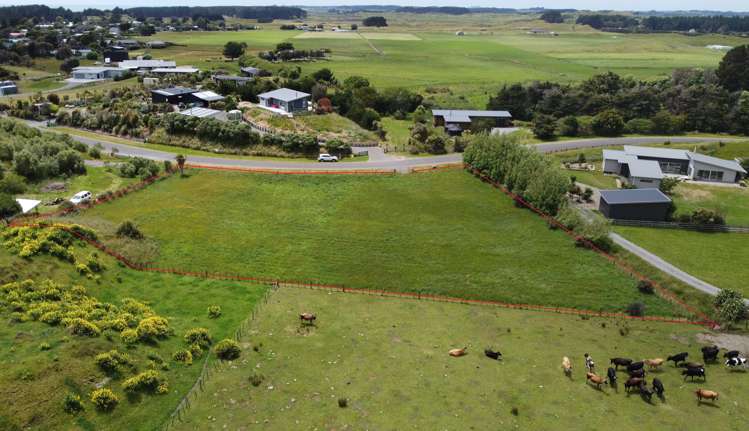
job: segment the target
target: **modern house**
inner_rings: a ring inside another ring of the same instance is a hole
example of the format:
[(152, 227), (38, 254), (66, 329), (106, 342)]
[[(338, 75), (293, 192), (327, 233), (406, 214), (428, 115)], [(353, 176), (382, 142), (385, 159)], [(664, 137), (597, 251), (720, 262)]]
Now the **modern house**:
[(241, 67), (240, 69), (241, 73), (245, 75), (245, 76), (252, 77), (258, 76), (260, 72), (260, 69), (253, 67)]
[(150, 73), (157, 74), (194, 74), (200, 71), (199, 69), (189, 66), (182, 66), (178, 67), (164, 67), (154, 68), (150, 70)]
[(195, 91), (189, 95), (188, 99), (190, 104), (191, 103), (202, 106), (208, 106), (212, 102), (221, 101), (225, 99), (225, 97), (212, 91)]
[(212, 76), (213, 81), (217, 83), (224, 82), (232, 82), (239, 86), (245, 85), (245, 84), (254, 80), (254, 78), (245, 76), (238, 76), (230, 75), (218, 74)]
[(201, 118), (213, 118), (219, 121), (228, 121), (228, 117), (227, 112), (201, 107), (194, 107), (178, 112), (182, 115)]
[(512, 125), (512, 115), (507, 111), (491, 111), (469, 110), (450, 110), (436, 109), (432, 111), (434, 127), (443, 127), (448, 134), (452, 136), (460, 136), (464, 130), (470, 129), (474, 121), (481, 119), (487, 121), (487, 125), (492, 127), (508, 127)]
[(623, 151), (615, 150), (603, 150), (603, 172), (622, 176), (637, 187), (657, 187), (664, 175), (697, 181), (732, 183), (739, 182), (747, 172), (736, 160), (727, 160), (692, 152), (687, 150), (658, 148), (635, 146), (624, 146)]
[(309, 106), (311, 96), (310, 94), (286, 88), (279, 89), (257, 95), (260, 101), (259, 106), (281, 114), (292, 114), (299, 111), (306, 111)]
[(100, 67), (77, 67), (72, 70), (71, 77), (77, 80), (99, 80), (112, 79), (123, 75), (129, 70), (116, 67), (110, 67), (102, 66)]
[(145, 60), (140, 58), (133, 60), (124, 60), (119, 62), (119, 67), (132, 70), (141, 72), (148, 71), (155, 69), (176, 68), (176, 61), (154, 60)]
[(639, 189), (601, 190), (600, 194), (599, 209), (602, 214), (608, 218), (612, 219), (633, 220), (656, 221), (666, 221), (672, 206), (672, 200), (656, 188), (641, 188)]
[(182, 103), (190, 103), (194, 100), (190, 96), (198, 90), (182, 87), (170, 87), (166, 88), (151, 90), (152, 103), (168, 103), (172, 105)]
[(0, 96), (10, 95), (12, 94), (16, 94), (18, 93), (18, 89), (16, 84), (12, 81), (4, 81), (0, 82)]
[(119, 46), (111, 46), (103, 52), (103, 58), (105, 63), (118, 63), (129, 59), (129, 55), (127, 49), (123, 47)]

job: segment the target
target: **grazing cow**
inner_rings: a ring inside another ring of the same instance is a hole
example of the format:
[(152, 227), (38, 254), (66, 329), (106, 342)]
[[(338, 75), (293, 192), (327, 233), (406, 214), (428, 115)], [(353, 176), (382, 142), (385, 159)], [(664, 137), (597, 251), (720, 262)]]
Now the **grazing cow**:
[(627, 371), (630, 372), (635, 371), (641, 369), (643, 369), (644, 365), (644, 362), (642, 361), (637, 361), (639, 362), (634, 362), (627, 366)]
[(609, 382), (613, 385), (615, 385), (617, 381), (617, 377), (616, 370), (613, 368), (609, 367), (607, 371), (607, 375)]
[(718, 346), (714, 345), (712, 346), (705, 346), (701, 348), (702, 353), (704, 362), (709, 362), (716, 361), (719, 350)]
[(702, 399), (717, 400), (719, 396), (719, 393), (714, 391), (702, 389), (697, 389), (695, 392), (696, 395), (698, 400), (698, 403), (702, 402)]
[(694, 377), (702, 377), (703, 380), (707, 379), (706, 378), (705, 372), (704, 368), (689, 368), (683, 371), (682, 370), (682, 375), (684, 375), (684, 379), (685, 381), (687, 377), (690, 377), (692, 381), (693, 379), (694, 381)]
[(675, 367), (678, 366), (679, 361), (680, 362), (684, 362), (688, 356), (688, 352), (682, 352), (668, 357), (666, 361), (673, 361)]
[(611, 358), (609, 363), (615, 365), (617, 371), (619, 366), (628, 366), (633, 362), (631, 359), (625, 358)]
[(629, 389), (635, 387), (639, 387), (641, 383), (645, 381), (644, 378), (629, 378), (625, 383), (625, 389), (628, 393)]
[(742, 357), (733, 357), (728, 359), (725, 362), (726, 365), (732, 368), (739, 366), (747, 367), (747, 359)]
[(301, 324), (314, 325), (314, 323), (316, 319), (316, 315), (312, 313), (310, 313), (304, 312), (306, 313), (302, 313), (299, 315)]
[(652, 398), (654, 392), (646, 386), (645, 382), (644, 381), (640, 384), (639, 388), (641, 396), (649, 402), (651, 402)]
[(704, 364), (693, 362), (686, 362), (688, 363), (683, 363), (682, 362), (681, 367), (689, 369), (693, 369), (704, 368)]
[(628, 373), (630, 378), (635, 377), (643, 378), (645, 375), (645, 370), (642, 368), (639, 369), (631, 371)]
[(663, 396), (664, 391), (664, 387), (662, 383), (659, 378), (654, 378), (652, 382), (652, 385), (658, 397), (662, 398)]
[(502, 356), (501, 352), (498, 351), (494, 351), (490, 348), (484, 350), (485, 356), (492, 359), (496, 360), (500, 360)]
[(653, 359), (648, 359), (644, 360), (644, 362), (651, 370), (653, 369), (657, 369), (664, 363), (664, 359), (660, 358), (657, 358)]
[(571, 376), (572, 370), (572, 364), (568, 357), (564, 356), (562, 362), (562, 367), (566, 376)]
[(452, 349), (448, 351), (449, 355), (455, 357), (459, 357), (463, 356), (467, 354), (467, 347), (463, 347), (465, 348), (457, 349)]
[(601, 385), (607, 383), (606, 379), (602, 378), (604, 377), (599, 376), (592, 372), (587, 372), (586, 375), (586, 380), (596, 385), (597, 389), (601, 389)]
[(722, 356), (725, 358), (731, 358), (740, 356), (740, 352), (736, 350), (730, 350), (732, 351), (728, 351)]
[(588, 353), (584, 353), (585, 362), (585, 366), (588, 371), (593, 371), (594, 367), (595, 367), (595, 363), (592, 358)]

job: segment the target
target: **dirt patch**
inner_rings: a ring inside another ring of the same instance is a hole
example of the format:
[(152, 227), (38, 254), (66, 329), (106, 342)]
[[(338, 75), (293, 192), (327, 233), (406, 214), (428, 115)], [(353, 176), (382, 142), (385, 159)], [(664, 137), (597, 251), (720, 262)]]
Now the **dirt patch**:
[(731, 350), (737, 350), (744, 353), (749, 352), (749, 336), (733, 334), (717, 334), (699, 333), (696, 337), (700, 343), (715, 345), (722, 349)]
[(64, 191), (66, 188), (66, 184), (63, 182), (51, 182), (41, 187), (40, 191), (44, 193), (49, 192), (60, 191)]

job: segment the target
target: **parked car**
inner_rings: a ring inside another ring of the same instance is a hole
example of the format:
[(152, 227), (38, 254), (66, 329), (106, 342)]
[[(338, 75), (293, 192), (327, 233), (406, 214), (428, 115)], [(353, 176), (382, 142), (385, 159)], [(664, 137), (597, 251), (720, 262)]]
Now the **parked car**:
[(318, 162), (338, 162), (338, 157), (325, 153), (321, 154), (320, 154), (318, 158)]
[(91, 192), (87, 191), (81, 191), (77, 193), (70, 199), (70, 202), (76, 205), (77, 205), (81, 203), (90, 201), (92, 196)]

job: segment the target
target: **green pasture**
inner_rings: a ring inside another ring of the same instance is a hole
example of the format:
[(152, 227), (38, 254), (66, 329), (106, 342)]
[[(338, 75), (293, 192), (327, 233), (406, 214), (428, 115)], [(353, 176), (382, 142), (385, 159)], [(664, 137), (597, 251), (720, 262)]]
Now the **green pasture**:
[(683, 183), (678, 185), (674, 193), (673, 198), (677, 209), (676, 214), (688, 214), (699, 208), (714, 210), (724, 215), (727, 224), (734, 225), (749, 226), (749, 189), (741, 187), (729, 187), (702, 185)]
[[(212, 430), (248, 428), (267, 429), (403, 429), (405, 423), (412, 429), (559, 429), (598, 430), (609, 427), (622, 430), (744, 429), (749, 408), (744, 401), (748, 374), (728, 371), (722, 364), (707, 364), (707, 382), (682, 380), (681, 369), (669, 364), (647, 375), (648, 384), (657, 376), (665, 385), (665, 397), (648, 403), (635, 391), (628, 395), (623, 386), (627, 374), (620, 370), (618, 385), (604, 385), (600, 391), (586, 382), (583, 355), (589, 352), (597, 363), (596, 371), (604, 376), (610, 357), (659, 358), (687, 350), (690, 360), (701, 361), (699, 348), (716, 340), (722, 347), (746, 348), (745, 336), (727, 344), (717, 335), (697, 326), (621, 321), (494, 308), (386, 298), (288, 288), (281, 288), (261, 307), (252, 329), (242, 340), (242, 357), (225, 365), (210, 378), (202, 394), (194, 400), (178, 430)], [(720, 392), (718, 402), (698, 404), (693, 392), (700, 387)], [(301, 327), (297, 315), (302, 312), (314, 312), (318, 318), (314, 327)], [(566, 378), (561, 369), (562, 356), (568, 356), (574, 365), (571, 378)], [(482, 354), (487, 346), (503, 352), (503, 361), (493, 361)], [(467, 347), (468, 355), (458, 358), (448, 356), (448, 349)], [(348, 401), (345, 408), (339, 407), (339, 398)]]
[(650, 314), (679, 314), (679, 310), (657, 297), (639, 294), (635, 281), (597, 254), (575, 247), (573, 241), (562, 232), (549, 230), (544, 221), (530, 212), (513, 207), (511, 200), (462, 170), (403, 176), (281, 176), (191, 170), (187, 178), (175, 177), (153, 185), (140, 192), (82, 213), (75, 220), (100, 230), (106, 241), (120, 221), (133, 220), (158, 247), (158, 256), (147, 259), (157, 266), (343, 284), (352, 287), (431, 293), (464, 297), (620, 311), (634, 301), (644, 301)]

